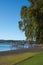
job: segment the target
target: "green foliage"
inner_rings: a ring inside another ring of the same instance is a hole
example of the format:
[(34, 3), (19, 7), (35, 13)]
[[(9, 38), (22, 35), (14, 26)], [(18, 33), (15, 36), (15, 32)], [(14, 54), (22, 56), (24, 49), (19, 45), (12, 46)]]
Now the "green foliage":
[[(39, 42), (39, 43), (43, 43), (43, 0), (27, 0), (31, 3), (32, 3), (29, 7), (25, 6), (22, 7), (21, 10), (20, 14), (21, 18), (22, 21), (18, 23), (20, 23), (19, 26), (20, 29), (25, 32), (26, 38), (29, 40), (33, 40), (33, 37), (37, 39), (35, 40)], [(22, 25), (21, 26), (21, 24), (22, 24)]]
[(21, 18), (26, 18), (27, 14), (27, 7), (25, 6), (23, 6), (21, 12)]

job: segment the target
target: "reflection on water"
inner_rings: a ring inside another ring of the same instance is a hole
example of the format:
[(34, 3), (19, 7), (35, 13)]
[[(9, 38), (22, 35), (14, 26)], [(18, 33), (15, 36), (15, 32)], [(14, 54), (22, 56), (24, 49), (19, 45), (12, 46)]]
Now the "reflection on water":
[(21, 44), (16, 45), (18, 44), (15, 44), (11, 45), (13, 44), (8, 44), (0, 43), (0, 52), (3, 51), (13, 50), (25, 48), (30, 48), (32, 46), (29, 44), (22, 44), (20, 45)]

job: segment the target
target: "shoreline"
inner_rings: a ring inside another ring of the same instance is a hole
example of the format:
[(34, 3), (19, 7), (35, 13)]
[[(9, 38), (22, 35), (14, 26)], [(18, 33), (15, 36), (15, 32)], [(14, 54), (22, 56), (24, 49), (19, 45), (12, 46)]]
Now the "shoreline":
[(0, 56), (4, 56), (8, 55), (19, 54), (27, 52), (43, 52), (43, 48), (26, 48), (24, 49), (20, 49), (7, 51), (0, 52)]

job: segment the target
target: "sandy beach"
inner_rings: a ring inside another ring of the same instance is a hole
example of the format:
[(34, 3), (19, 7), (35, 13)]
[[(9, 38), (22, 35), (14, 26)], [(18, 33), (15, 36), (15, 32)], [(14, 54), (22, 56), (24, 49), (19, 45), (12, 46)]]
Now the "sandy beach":
[(27, 49), (23, 49), (13, 50), (0, 52), (0, 56), (4, 56), (14, 54), (18, 54), (28, 52), (43, 52), (43, 48), (25, 48)]

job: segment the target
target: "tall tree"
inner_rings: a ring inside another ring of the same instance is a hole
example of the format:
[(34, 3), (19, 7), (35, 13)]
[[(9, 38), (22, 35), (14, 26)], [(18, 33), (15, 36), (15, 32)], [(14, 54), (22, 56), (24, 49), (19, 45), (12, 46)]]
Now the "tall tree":
[(28, 6), (23, 6), (21, 9), (20, 15), (21, 17), (21, 21), (19, 21), (19, 26), (20, 30), (24, 31), (26, 36), (27, 40), (29, 40), (33, 41), (33, 38), (36, 38), (36, 42), (37, 40), (40, 44), (40, 42), (43, 43), (43, 0), (27, 0), (30, 2), (30, 6), (26, 7)]

